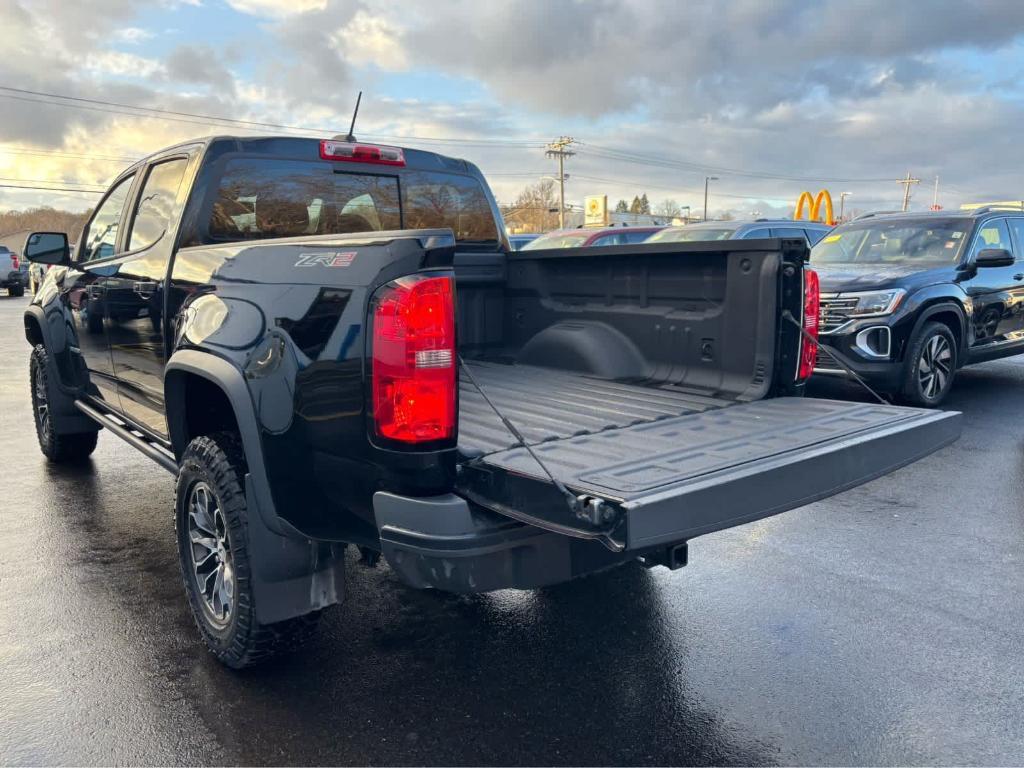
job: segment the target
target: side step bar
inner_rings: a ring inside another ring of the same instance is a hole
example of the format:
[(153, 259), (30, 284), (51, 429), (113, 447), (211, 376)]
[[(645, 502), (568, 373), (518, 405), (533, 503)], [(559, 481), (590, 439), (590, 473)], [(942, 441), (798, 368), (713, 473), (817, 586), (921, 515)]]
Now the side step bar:
[(90, 405), (80, 400), (76, 400), (74, 404), (76, 408), (99, 424), (137, 449), (172, 474), (177, 475), (178, 471), (178, 466), (173, 456), (161, 447), (157, 446), (141, 433), (133, 430), (113, 417), (103, 413)]

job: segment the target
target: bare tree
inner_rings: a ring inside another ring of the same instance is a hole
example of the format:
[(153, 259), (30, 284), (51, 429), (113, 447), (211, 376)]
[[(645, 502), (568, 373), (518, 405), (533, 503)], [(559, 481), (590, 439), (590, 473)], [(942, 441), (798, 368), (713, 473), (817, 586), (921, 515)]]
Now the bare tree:
[(513, 231), (543, 233), (556, 228), (558, 223), (558, 200), (555, 182), (549, 179), (544, 179), (521, 190), (512, 205), (502, 206), (502, 213), (506, 226)]
[(681, 216), (682, 210), (676, 200), (672, 199), (667, 199), (660, 202), (654, 209), (654, 214), (669, 219), (673, 219)]

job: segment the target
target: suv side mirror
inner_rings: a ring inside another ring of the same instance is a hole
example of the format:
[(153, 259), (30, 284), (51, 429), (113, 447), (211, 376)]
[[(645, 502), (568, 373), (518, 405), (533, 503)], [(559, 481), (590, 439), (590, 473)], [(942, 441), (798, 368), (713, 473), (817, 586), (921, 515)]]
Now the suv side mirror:
[(1015, 260), (1013, 256), (1008, 250), (1000, 248), (987, 248), (980, 251), (975, 258), (975, 265), (979, 268), (1003, 267), (1013, 265)]
[(23, 251), (25, 258), (34, 263), (53, 265), (70, 265), (70, 248), (68, 238), (65, 233), (49, 232), (36, 232), (28, 236)]

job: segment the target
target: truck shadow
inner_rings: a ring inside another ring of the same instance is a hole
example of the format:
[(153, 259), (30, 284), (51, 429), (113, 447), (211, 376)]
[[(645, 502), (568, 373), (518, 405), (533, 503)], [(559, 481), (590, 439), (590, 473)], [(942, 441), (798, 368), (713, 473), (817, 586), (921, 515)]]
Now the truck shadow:
[(246, 675), (230, 674), (209, 662), (194, 670), (196, 688), (212, 693), (200, 707), (215, 712), (222, 697), (234, 701), (232, 722), (217, 734), (245, 762), (262, 762), (267, 756), (246, 735), (268, 723), (278, 733), (306, 733), (284, 759), (289, 762), (513, 764), (762, 764), (774, 761), (774, 749), (725, 726), (725, 716), (698, 698), (687, 682), (687, 666), (694, 662), (681, 641), (669, 635), (655, 579), (638, 564), (545, 590), (461, 596), (411, 590), (400, 584), (388, 570), (367, 571), (350, 561), (350, 601), (328, 619), (318, 640), (303, 653)]

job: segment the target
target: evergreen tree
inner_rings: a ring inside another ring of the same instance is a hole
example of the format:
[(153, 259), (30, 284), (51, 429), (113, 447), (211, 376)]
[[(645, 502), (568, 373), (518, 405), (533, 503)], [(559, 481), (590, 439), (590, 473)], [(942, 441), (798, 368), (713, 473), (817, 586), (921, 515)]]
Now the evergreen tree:
[(617, 203), (614, 210), (617, 213), (629, 213), (629, 204), (624, 199), (620, 199)]
[(640, 213), (642, 214), (651, 215), (651, 209), (648, 197), (644, 192), (639, 200), (640, 208)]
[(640, 198), (635, 195), (628, 211), (633, 214), (638, 214), (642, 212), (641, 207), (642, 204)]

